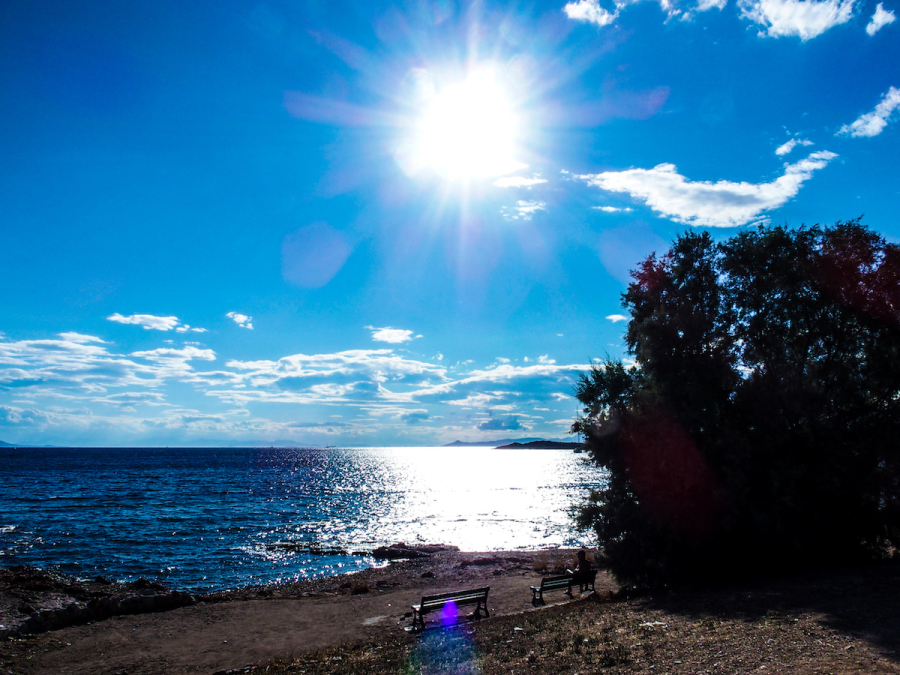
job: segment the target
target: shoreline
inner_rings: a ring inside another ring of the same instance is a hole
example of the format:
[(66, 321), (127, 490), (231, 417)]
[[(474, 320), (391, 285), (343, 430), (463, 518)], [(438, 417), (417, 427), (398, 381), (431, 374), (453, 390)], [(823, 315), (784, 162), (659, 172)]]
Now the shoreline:
[[(408, 635), (404, 629), (411, 624), (411, 605), (419, 602), (422, 595), (452, 590), (491, 586), (488, 605), (491, 618), (532, 611), (530, 585), (540, 582), (541, 574), (559, 565), (569, 565), (576, 549), (556, 549), (543, 551), (469, 552), (447, 551), (352, 573), (266, 586), (250, 587), (195, 596), (192, 602), (173, 608), (149, 609), (140, 613), (127, 613), (0, 641), (0, 673), (7, 665), (16, 675), (110, 673), (127, 672), (131, 675), (148, 675), (161, 672), (214, 672), (242, 667), (268, 659), (320, 650), (343, 644), (389, 641)], [(618, 587), (600, 573), (596, 583), (598, 594), (612, 595)], [(546, 598), (548, 607), (572, 601), (559, 591)], [(46, 597), (59, 599), (60, 594), (50, 591)]]
[(211, 604), (237, 601), (300, 598), (349, 590), (353, 595), (367, 592), (370, 585), (379, 590), (398, 585), (397, 578), (414, 575), (416, 571), (434, 566), (454, 566), (463, 569), (471, 566), (475, 569), (492, 566), (492, 576), (498, 576), (511, 565), (534, 568), (546, 564), (549, 570), (565, 566), (563, 560), (573, 558), (577, 549), (560, 548), (506, 551), (460, 552), (457, 547), (441, 545), (408, 546), (399, 543), (373, 551), (376, 564), (360, 569), (308, 578), (239, 586), (234, 588), (200, 592), (171, 588), (145, 577), (126, 582), (111, 580), (102, 576), (86, 579), (29, 565), (0, 567), (0, 640), (38, 634), (101, 621), (114, 617), (162, 612), (203, 603)]
[(900, 584), (900, 563), (841, 569), (819, 569), (717, 588), (678, 588), (628, 597), (604, 571), (598, 574), (595, 594), (571, 600), (559, 591), (546, 597), (546, 607), (532, 608), (529, 588), (557, 563), (566, 564), (574, 548), (527, 552), (445, 552), (354, 573), (268, 586), (250, 587), (198, 597), (195, 604), (165, 611), (118, 616), (0, 643), (0, 672), (21, 675), (74, 675), (247, 672), (275, 674), (305, 672), (309, 675), (332, 673), (395, 675), (417, 649), (445, 631), (434, 630), (438, 617), (429, 618), (430, 629), (420, 634), (407, 632), (412, 606), (425, 594), (490, 585), (489, 619), (472, 622), (463, 616), (462, 636), (478, 650), (482, 675), (559, 672), (643, 673), (749, 672), (796, 673), (899, 673), (900, 663), (896, 626), (900, 625), (900, 608), (885, 590)]

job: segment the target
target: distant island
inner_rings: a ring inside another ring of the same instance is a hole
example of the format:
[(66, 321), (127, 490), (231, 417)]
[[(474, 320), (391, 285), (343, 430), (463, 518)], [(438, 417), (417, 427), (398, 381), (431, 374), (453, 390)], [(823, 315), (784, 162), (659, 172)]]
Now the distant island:
[(517, 442), (524, 443), (538, 441), (543, 441), (544, 439), (538, 437), (520, 438), (521, 439), (508, 438), (493, 440), (470, 442), (466, 442), (458, 440), (446, 444), (440, 447), (496, 447)]
[(583, 444), (574, 442), (563, 442), (555, 441), (538, 440), (524, 443), (520, 442), (515, 442), (497, 447), (497, 449), (570, 449), (577, 450), (583, 448)]
[(552, 440), (531, 437), (533, 438), (506, 439), (502, 439), (490, 441), (464, 442), (459, 440), (446, 444), (441, 447), (490, 447), (498, 449), (578, 449), (583, 447), (582, 443)]

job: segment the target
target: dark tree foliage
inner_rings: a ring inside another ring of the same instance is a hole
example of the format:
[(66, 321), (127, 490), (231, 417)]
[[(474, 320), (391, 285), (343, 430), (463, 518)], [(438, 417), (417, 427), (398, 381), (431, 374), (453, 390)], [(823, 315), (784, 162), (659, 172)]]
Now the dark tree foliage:
[(707, 233), (681, 235), (662, 258), (649, 257), (637, 268), (623, 300), (631, 315), (625, 339), (636, 365), (628, 367), (612, 359), (582, 375), (576, 394), (584, 409), (572, 430), (584, 434), (593, 460), (610, 471), (609, 483), (578, 509), (580, 525), (594, 528), (614, 573), (623, 581), (642, 584), (717, 578), (884, 555), (900, 542), (900, 247), (887, 243), (856, 220), (825, 228), (758, 228), (717, 244)]

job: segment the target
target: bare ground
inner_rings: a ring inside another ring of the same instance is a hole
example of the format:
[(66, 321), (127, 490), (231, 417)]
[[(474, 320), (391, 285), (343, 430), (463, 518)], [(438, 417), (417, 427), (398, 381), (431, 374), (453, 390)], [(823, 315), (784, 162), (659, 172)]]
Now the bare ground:
[[(557, 591), (545, 608), (533, 609), (528, 586), (539, 582), (541, 574), (536, 569), (567, 562), (565, 553), (457, 553), (453, 552), (341, 577), (208, 596), (194, 605), (157, 613), (123, 616), (0, 643), (0, 674), (81, 673), (215, 673), (234, 669), (264, 673), (506, 673), (900, 673), (900, 565), (890, 564), (845, 570), (822, 571), (729, 588), (671, 590), (665, 593), (628, 598), (606, 575), (598, 575), (597, 594), (573, 602)], [(433, 628), (417, 635), (406, 632), (409, 608), (425, 593), (489, 585), (491, 619), (462, 624), (451, 630)]]

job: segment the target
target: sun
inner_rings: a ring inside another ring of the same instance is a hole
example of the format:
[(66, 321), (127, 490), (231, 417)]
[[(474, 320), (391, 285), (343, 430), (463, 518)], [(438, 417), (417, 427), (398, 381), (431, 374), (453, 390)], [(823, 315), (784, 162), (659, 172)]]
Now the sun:
[(510, 103), (502, 85), (490, 70), (482, 70), (446, 87), (423, 101), (414, 126), (410, 159), (414, 169), (431, 169), (453, 179), (464, 179), (501, 176), (515, 171), (526, 166), (516, 159), (519, 126), (516, 112)]

